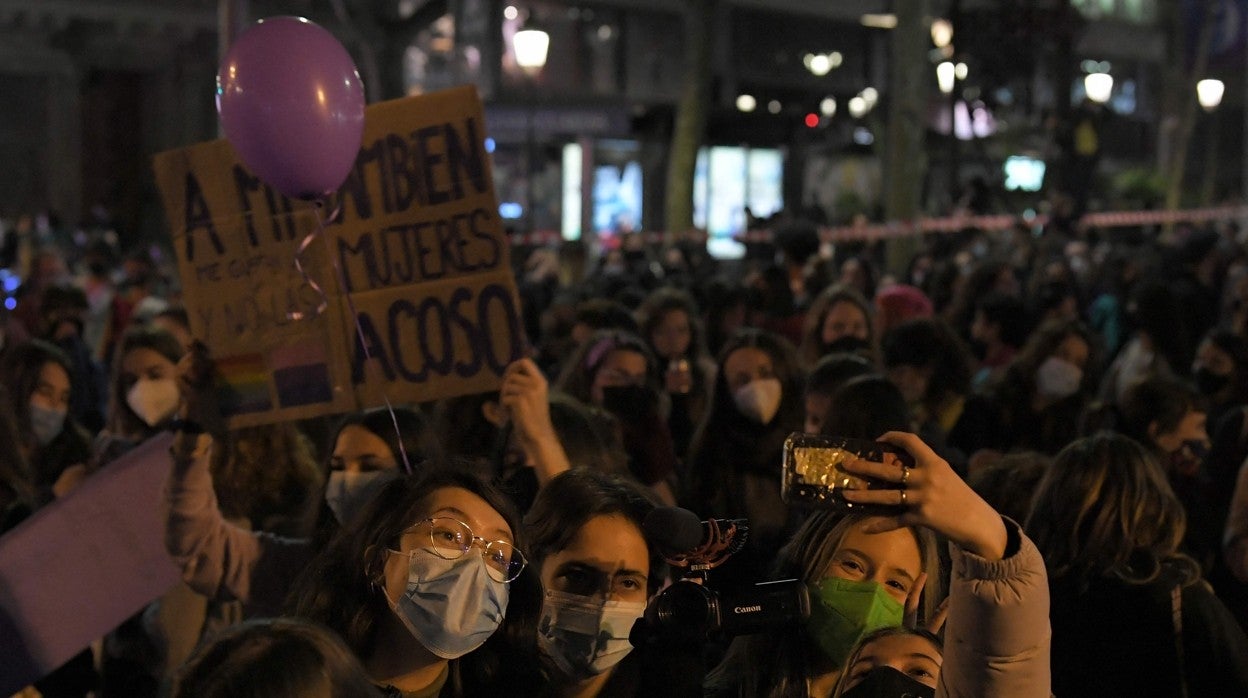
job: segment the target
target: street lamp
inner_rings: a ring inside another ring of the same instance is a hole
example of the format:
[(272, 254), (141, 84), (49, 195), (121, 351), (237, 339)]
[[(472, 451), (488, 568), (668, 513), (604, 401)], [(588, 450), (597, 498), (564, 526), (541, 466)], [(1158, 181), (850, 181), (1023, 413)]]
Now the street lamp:
[(938, 84), (941, 93), (947, 95), (951, 94), (954, 89), (956, 74), (956, 67), (954, 63), (950, 61), (945, 61), (938, 64), (936, 69)]
[(1220, 129), (1214, 112), (1220, 104), (1224, 93), (1224, 83), (1216, 79), (1202, 79), (1196, 85), (1198, 102), (1204, 111), (1210, 115), (1211, 124), (1207, 141), (1207, 149), (1205, 169), (1201, 192), (1201, 205), (1208, 205), (1212, 202), (1214, 191), (1214, 184), (1217, 179)]
[(1103, 104), (1108, 102), (1112, 94), (1113, 84), (1114, 80), (1111, 74), (1100, 72), (1095, 72), (1085, 76), (1084, 80), (1085, 92), (1089, 100), (1098, 104)]
[(1222, 81), (1215, 79), (1203, 79), (1198, 82), (1196, 86), (1197, 94), (1199, 103), (1206, 112), (1211, 112), (1217, 108), (1220, 104), (1223, 96), (1225, 87)]
[(549, 33), (531, 26), (516, 32), (513, 36), (513, 48), (517, 65), (521, 68), (528, 78), (532, 92), (529, 96), (529, 110), (526, 126), (526, 155), (527, 163), (525, 215), (530, 233), (534, 232), (536, 221), (534, 213), (535, 207), (535, 185), (534, 180), (537, 173), (536, 160), (535, 128), (537, 91), (536, 86), (536, 79), (546, 64), (550, 41)]
[(535, 77), (546, 64), (550, 40), (548, 32), (534, 28), (527, 28), (516, 32), (513, 38), (513, 47), (517, 63), (524, 72), (531, 77)]
[(952, 23), (946, 19), (941, 18), (933, 20), (931, 24), (930, 31), (933, 44), (939, 49), (943, 49), (951, 44), (954, 31)]

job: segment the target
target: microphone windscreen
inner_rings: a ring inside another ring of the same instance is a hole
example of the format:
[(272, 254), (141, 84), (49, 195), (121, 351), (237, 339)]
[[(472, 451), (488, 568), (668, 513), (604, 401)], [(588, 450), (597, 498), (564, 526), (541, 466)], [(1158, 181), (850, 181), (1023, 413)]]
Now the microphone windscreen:
[(689, 510), (678, 507), (659, 507), (648, 513), (643, 522), (643, 532), (646, 538), (661, 551), (671, 554), (678, 554), (690, 551), (703, 543), (703, 526), (699, 517)]

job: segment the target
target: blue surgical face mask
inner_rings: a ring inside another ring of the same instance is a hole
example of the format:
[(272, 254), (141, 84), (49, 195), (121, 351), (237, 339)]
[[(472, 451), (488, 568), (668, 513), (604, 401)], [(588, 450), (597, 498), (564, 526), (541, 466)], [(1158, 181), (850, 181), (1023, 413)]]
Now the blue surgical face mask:
[(330, 473), (325, 491), (325, 501), (339, 523), (344, 526), (377, 494), (384, 485), (398, 477), (401, 473), (397, 467), (388, 469), (360, 472), (350, 472), (335, 470)]
[(29, 407), (31, 429), (39, 446), (46, 446), (61, 433), (67, 415), (66, 411), (51, 409), (31, 403)]
[(424, 647), (437, 656), (446, 659), (455, 659), (480, 647), (499, 627), (505, 615), (509, 596), (507, 583), (492, 580), (480, 551), (474, 548), (459, 558), (449, 561), (420, 548), (408, 553), (392, 553), (410, 558), (406, 590), (392, 607), (400, 620)]

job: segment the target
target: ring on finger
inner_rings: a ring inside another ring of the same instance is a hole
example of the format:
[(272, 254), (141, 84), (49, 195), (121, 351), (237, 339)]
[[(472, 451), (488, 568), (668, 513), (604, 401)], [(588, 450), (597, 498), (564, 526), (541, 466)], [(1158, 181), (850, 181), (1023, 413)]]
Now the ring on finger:
[(900, 505), (904, 507), (907, 503), (907, 493), (905, 489), (899, 490), (900, 494)]
[(903, 465), (902, 468), (902, 473), (900, 483), (904, 488), (908, 481), (910, 475), (911, 467)]

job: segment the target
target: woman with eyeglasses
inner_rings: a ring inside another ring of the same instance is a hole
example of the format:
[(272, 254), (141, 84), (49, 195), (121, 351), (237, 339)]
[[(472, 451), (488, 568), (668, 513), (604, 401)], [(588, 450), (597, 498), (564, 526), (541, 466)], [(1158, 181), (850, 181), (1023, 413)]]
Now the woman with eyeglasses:
[(373, 680), (391, 695), (407, 698), (500, 695), (517, 684), (517, 673), (530, 671), (533, 619), (540, 604), (539, 586), (523, 555), (520, 523), (506, 497), (488, 483), (462, 470), (438, 466), (418, 478), (404, 478), (388, 483), (365, 508), (353, 525), (341, 532), (300, 577), (287, 603), (290, 614), (318, 622), (339, 634), (358, 657)]

